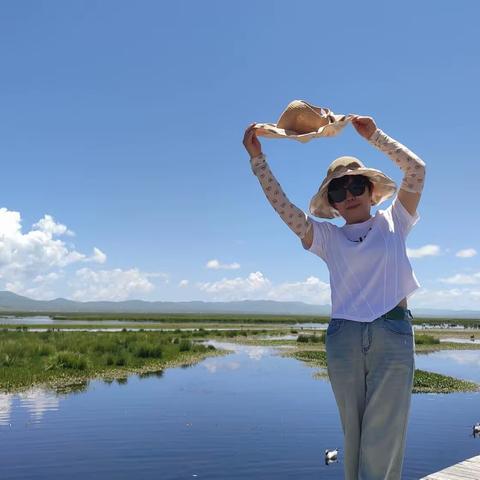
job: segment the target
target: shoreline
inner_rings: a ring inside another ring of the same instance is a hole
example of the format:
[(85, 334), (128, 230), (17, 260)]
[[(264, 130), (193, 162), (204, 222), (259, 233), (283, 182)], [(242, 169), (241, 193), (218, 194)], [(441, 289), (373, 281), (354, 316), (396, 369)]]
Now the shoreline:
[(159, 372), (172, 368), (192, 366), (210, 357), (222, 356), (230, 354), (231, 350), (219, 349), (204, 352), (186, 353), (180, 354), (177, 358), (164, 361), (155, 360), (139, 367), (115, 368), (111, 368), (98, 372), (79, 374), (61, 375), (48, 381), (36, 382), (27, 385), (15, 386), (11, 388), (6, 388), (0, 387), (0, 394), (18, 394), (35, 388), (48, 390), (52, 390), (56, 393), (68, 393), (82, 390), (87, 387), (90, 382), (97, 380), (111, 381), (125, 379), (133, 375), (138, 375)]

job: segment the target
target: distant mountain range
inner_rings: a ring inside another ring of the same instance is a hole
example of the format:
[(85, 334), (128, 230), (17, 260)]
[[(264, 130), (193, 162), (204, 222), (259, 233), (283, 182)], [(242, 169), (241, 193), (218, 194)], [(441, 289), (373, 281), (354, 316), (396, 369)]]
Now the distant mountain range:
[[(107, 301), (91, 302), (79, 302), (61, 298), (47, 301), (36, 300), (7, 291), (0, 291), (0, 312), (23, 312), (82, 313), (155, 313), (248, 314), (302, 315), (323, 316), (329, 316), (331, 311), (330, 305), (316, 305), (299, 302), (285, 302), (265, 300), (250, 300), (226, 302), (206, 302), (200, 301), (172, 302), (132, 300), (116, 302)], [(480, 319), (480, 311), (464, 310), (412, 309), (413, 316), (419, 317), (441, 317), (473, 319)]]

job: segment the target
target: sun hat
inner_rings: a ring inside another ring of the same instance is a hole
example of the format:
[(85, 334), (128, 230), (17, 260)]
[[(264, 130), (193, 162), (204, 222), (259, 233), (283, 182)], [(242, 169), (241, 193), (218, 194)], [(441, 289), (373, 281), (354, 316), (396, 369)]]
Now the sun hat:
[(334, 160), (327, 169), (327, 174), (318, 191), (311, 199), (309, 209), (311, 214), (317, 217), (324, 218), (334, 218), (340, 216), (339, 212), (329, 203), (328, 196), (328, 187), (330, 182), (345, 175), (364, 175), (373, 183), (372, 205), (376, 205), (380, 203), (394, 195), (397, 189), (395, 182), (381, 171), (373, 168), (366, 167), (360, 160), (355, 157), (349, 156), (343, 156)]
[(329, 108), (315, 106), (303, 100), (294, 100), (288, 104), (286, 108), (282, 113), (277, 123), (257, 123), (253, 128), (257, 131), (257, 135), (269, 138), (287, 138), (296, 140), (305, 143), (314, 138), (335, 136), (350, 122), (354, 115), (335, 115)]

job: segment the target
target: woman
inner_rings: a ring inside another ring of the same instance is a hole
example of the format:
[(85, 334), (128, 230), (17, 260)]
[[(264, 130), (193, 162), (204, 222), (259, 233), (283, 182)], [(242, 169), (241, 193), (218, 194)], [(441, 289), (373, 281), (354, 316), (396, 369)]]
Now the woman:
[(416, 212), (425, 180), (425, 163), (407, 148), (378, 129), (373, 118), (355, 115), (351, 121), (357, 132), (394, 161), (404, 173), (402, 184), (391, 205), (371, 216), (371, 205), (378, 205), (396, 192), (395, 183), (379, 170), (367, 168), (355, 157), (340, 157), (329, 166), (326, 177), (310, 204), (310, 213), (321, 218), (343, 217), (345, 225), (339, 227), (327, 221), (318, 221), (307, 215), (288, 200), (269, 168), (252, 124), (246, 130), (243, 143), (250, 156), (251, 166), (272, 206), (289, 227), (301, 240), (303, 247), (323, 259), (329, 268), (332, 303), (332, 313), (326, 335), (328, 373), (339, 411), (344, 434), (345, 476), (346, 480), (398, 480), (401, 476), (414, 371), (414, 341), (411, 314), (407, 307), (407, 299), (419, 286), (406, 254), (405, 238), (419, 217)]

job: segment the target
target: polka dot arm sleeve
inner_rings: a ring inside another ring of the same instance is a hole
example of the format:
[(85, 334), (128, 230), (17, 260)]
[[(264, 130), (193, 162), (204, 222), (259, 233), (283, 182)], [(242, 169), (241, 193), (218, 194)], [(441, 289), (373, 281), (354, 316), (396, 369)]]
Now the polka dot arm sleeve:
[(425, 163), (415, 154), (406, 147), (397, 141), (387, 135), (381, 130), (377, 129), (368, 140), (371, 144), (381, 151), (387, 154), (400, 168), (404, 173), (404, 177), (400, 188), (408, 192), (421, 193), (423, 189), (426, 174)]
[(304, 238), (309, 224), (307, 215), (301, 210), (289, 201), (278, 182), (271, 171), (265, 157), (263, 153), (250, 159), (251, 167), (253, 172), (259, 181), (266, 196), (271, 205), (287, 225), (300, 239)]

